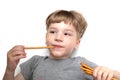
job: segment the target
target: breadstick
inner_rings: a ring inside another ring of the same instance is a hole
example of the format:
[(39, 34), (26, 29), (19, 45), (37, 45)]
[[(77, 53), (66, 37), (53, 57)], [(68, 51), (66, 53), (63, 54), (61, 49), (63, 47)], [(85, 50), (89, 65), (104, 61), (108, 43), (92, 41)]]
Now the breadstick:
[(23, 49), (39, 49), (50, 48), (54, 48), (54, 46), (39, 46), (37, 47), (26, 47)]
[(92, 68), (86, 64), (85, 63), (81, 63), (82, 67), (86, 68), (93, 71), (93, 68)]

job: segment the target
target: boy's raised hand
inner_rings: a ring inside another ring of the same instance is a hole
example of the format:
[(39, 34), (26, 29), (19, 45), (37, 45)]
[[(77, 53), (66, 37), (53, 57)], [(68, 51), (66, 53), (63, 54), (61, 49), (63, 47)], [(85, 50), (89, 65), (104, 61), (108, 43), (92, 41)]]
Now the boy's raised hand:
[(111, 80), (113, 76), (113, 70), (107, 68), (102, 66), (98, 66), (98, 67), (94, 69), (93, 74), (93, 75), (95, 78), (95, 80)]
[(7, 65), (6, 70), (13, 72), (14, 72), (16, 68), (18, 63), (20, 62), (18, 61), (22, 58), (25, 58), (26, 56), (25, 49), (24, 51), (24, 46), (20, 45), (16, 45), (18, 46), (14, 46), (9, 52), (8, 50), (7, 57)]

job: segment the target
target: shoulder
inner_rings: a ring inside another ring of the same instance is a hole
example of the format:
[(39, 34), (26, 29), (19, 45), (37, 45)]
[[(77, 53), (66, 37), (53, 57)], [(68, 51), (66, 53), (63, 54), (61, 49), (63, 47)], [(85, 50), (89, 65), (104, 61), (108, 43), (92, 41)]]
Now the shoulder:
[(23, 65), (27, 66), (36, 65), (41, 62), (45, 59), (46, 59), (47, 56), (43, 56), (35, 55), (33, 56), (26, 61), (21, 64), (20, 65), (20, 66)]
[(28, 61), (30, 61), (34, 63), (41, 62), (45, 60), (48, 56), (43, 56), (35, 55), (31, 57)]
[(72, 57), (73, 60), (80, 61), (80, 62), (89, 61), (84, 57), (78, 56), (76, 57)]
[(48, 56), (43, 56), (35, 55), (30, 58), (34, 60), (40, 60), (38, 59), (42, 60), (46, 58)]
[(36, 67), (38, 67), (38, 65), (44, 62), (44, 58), (45, 60), (47, 56), (42, 56), (36, 55), (34, 56), (33, 56), (26, 61), (21, 64), (20, 65), (21, 74), (24, 76), (25, 80), (28, 80), (34, 76), (32, 76), (34, 69), (35, 71)]
[(35, 55), (30, 58), (39, 59), (43, 59), (47, 57), (48, 56), (43, 56)]
[(77, 57), (73, 57), (73, 59), (76, 59), (74, 60), (80, 63), (78, 64), (83, 63), (84, 63), (94, 68), (97, 67), (97, 64), (89, 60), (84, 57), (79, 56)]

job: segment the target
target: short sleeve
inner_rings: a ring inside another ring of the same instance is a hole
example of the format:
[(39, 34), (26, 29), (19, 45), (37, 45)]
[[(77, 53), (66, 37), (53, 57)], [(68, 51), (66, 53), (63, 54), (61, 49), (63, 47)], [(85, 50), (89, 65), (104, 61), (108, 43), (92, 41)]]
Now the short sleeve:
[(81, 57), (81, 62), (82, 62), (92, 67), (92, 68), (96, 68), (98, 65), (95, 63), (85, 58), (86, 57)]
[[(81, 61), (82, 62), (88, 65), (93, 68), (96, 68), (98, 65), (95, 63), (83, 57), (80, 58), (82, 58)], [(93, 80), (93, 76), (86, 74), (88, 75), (84, 75), (86, 80)]]
[(25, 79), (26, 80), (32, 80), (32, 79), (33, 75), (32, 77), (33, 73), (35, 67), (35, 65), (36, 67), (39, 62), (41, 58), (42, 57), (36, 55), (34, 56), (25, 62), (21, 64), (20, 63), (21, 72)]

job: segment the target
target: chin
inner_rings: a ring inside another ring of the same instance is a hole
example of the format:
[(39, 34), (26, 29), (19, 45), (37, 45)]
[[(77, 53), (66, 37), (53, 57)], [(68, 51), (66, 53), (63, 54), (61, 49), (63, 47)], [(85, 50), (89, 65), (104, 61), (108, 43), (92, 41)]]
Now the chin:
[(58, 54), (53, 54), (50, 56), (54, 59), (67, 59), (68, 57), (64, 55)]
[(55, 59), (60, 59), (64, 58), (64, 55), (63, 55), (59, 53), (53, 53), (52, 52), (51, 57)]

